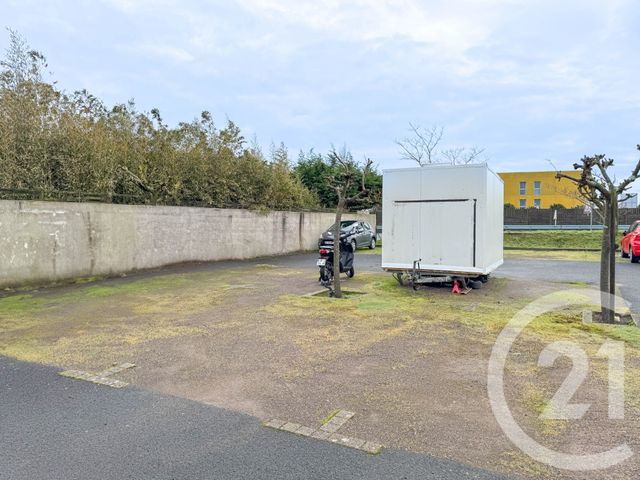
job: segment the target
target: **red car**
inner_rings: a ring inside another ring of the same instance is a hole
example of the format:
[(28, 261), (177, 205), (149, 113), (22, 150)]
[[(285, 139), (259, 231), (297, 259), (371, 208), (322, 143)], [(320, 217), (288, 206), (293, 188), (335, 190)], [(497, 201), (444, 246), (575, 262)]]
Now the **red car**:
[(621, 253), (623, 258), (630, 258), (632, 263), (640, 263), (640, 220), (637, 220), (631, 225), (627, 231), (625, 231), (621, 240)]

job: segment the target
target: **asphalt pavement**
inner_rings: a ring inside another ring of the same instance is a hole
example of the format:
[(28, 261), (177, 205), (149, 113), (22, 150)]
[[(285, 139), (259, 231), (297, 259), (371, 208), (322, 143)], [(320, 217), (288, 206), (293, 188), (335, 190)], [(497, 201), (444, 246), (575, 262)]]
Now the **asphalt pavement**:
[[(556, 282), (568, 282), (577, 281), (586, 282), (597, 287), (599, 283), (599, 262), (587, 262), (544, 259), (518, 259), (508, 258), (500, 268), (495, 272), (495, 276), (529, 279)], [(628, 263), (618, 263), (616, 267), (616, 282), (620, 287), (621, 295), (630, 305), (633, 311), (640, 312), (640, 264), (634, 264)]]
[(265, 428), (253, 417), (180, 398), (158, 394), (131, 387), (116, 389), (61, 377), (55, 369), (0, 357), (0, 479), (14, 480), (217, 479), (490, 479), (499, 479), (504, 477), (449, 461), (396, 450), (384, 450), (380, 455), (372, 455), (333, 444)]

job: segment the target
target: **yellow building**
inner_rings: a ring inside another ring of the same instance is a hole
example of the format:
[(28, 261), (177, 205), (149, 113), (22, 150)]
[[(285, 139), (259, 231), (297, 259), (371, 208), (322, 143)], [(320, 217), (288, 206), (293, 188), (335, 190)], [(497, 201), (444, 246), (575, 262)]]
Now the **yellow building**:
[[(541, 172), (504, 172), (498, 174), (504, 182), (504, 204), (510, 204), (518, 208), (549, 208), (553, 205), (560, 204), (567, 208), (577, 207), (582, 205), (577, 196), (577, 190), (574, 183), (565, 179), (557, 180), (555, 171), (545, 171)], [(576, 177), (580, 175), (575, 171), (563, 171), (562, 173)]]

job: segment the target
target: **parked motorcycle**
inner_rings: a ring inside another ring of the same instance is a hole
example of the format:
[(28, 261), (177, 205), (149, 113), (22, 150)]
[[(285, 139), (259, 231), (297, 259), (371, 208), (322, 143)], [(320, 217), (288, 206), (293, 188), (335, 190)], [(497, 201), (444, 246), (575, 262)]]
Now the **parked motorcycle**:
[[(319, 250), (320, 257), (317, 261), (317, 265), (320, 273), (319, 280), (324, 287), (331, 289), (334, 275), (334, 246), (331, 244), (324, 244)], [(339, 273), (346, 273), (349, 278), (353, 277), (355, 273), (354, 266), (354, 252), (352, 246), (345, 235), (340, 242), (340, 264)]]

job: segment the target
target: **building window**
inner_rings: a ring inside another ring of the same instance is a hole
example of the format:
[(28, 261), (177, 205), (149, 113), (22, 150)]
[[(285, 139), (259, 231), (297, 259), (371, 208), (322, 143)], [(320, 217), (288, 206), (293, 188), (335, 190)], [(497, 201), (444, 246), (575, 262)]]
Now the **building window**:
[(534, 199), (534, 208), (540, 209), (541, 207), (541, 200), (539, 199)]
[(525, 181), (521, 181), (520, 184), (520, 195), (526, 195), (526, 183)]
[(541, 182), (539, 181), (535, 181), (534, 184), (534, 195), (541, 195)]
[(526, 207), (526, 199), (520, 199), (519, 204), (519, 208), (521, 209), (525, 209)]

